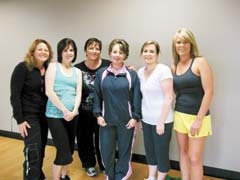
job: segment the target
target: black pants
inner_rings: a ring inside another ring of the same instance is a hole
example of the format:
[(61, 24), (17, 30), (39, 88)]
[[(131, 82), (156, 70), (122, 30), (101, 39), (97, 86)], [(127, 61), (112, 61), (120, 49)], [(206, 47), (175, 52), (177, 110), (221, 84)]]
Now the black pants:
[(54, 145), (56, 147), (57, 153), (56, 151), (56, 156), (54, 162), (55, 165), (66, 165), (70, 164), (73, 160), (72, 155), (74, 151), (75, 141), (76, 131), (76, 127), (77, 115), (74, 119), (68, 122), (62, 118), (48, 118), (48, 122)]
[(146, 123), (142, 121), (144, 144), (146, 155), (146, 159), (148, 164), (151, 165), (157, 165), (157, 167), (158, 171), (166, 173), (167, 172), (168, 172), (170, 168), (169, 151), (170, 142), (172, 134), (173, 122), (165, 124), (165, 130), (164, 134), (160, 135), (159, 136), (156, 132), (156, 125), (151, 125)]
[(98, 163), (101, 170), (104, 170), (104, 167), (102, 163), (102, 160), (99, 148), (99, 126), (97, 123), (97, 119), (93, 116), (91, 111), (80, 110), (79, 112), (79, 116), (77, 128), (77, 136), (78, 154), (80, 159), (82, 163), (83, 168), (95, 167), (96, 163), (95, 152), (96, 154)]
[(41, 180), (45, 179), (44, 172), (43, 174), (42, 168), (45, 151), (45, 149), (47, 141), (48, 131), (48, 127), (47, 120), (43, 113), (42, 115), (32, 114), (34, 115), (25, 115), (25, 118), (31, 127), (31, 128), (28, 129), (28, 136), (27, 136), (23, 139), (24, 141), (24, 155), (25, 159), (23, 165), (23, 179), (26, 180)]

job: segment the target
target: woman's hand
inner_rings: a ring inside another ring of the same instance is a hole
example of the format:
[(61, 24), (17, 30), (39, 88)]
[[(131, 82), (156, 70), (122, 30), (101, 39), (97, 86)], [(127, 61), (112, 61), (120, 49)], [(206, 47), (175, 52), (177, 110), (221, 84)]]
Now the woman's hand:
[(97, 118), (97, 123), (98, 121), (99, 126), (105, 127), (107, 124), (102, 116), (101, 116)]
[(129, 129), (130, 129), (136, 126), (137, 122), (138, 121), (134, 119), (130, 119), (126, 126), (128, 130)]
[(190, 131), (192, 136), (198, 135), (202, 124), (202, 121), (200, 120), (195, 120), (192, 125)]
[(161, 122), (160, 122), (158, 123), (157, 123), (156, 128), (156, 132), (159, 136), (160, 135), (164, 134), (165, 130), (165, 124)]
[(67, 121), (71, 121), (76, 115), (77, 114), (68, 110), (66, 110), (63, 112), (64, 116), (63, 118)]
[(24, 137), (28, 136), (28, 132), (27, 129), (32, 127), (27, 123), (29, 122), (25, 121), (23, 123), (19, 124), (19, 130), (22, 137)]

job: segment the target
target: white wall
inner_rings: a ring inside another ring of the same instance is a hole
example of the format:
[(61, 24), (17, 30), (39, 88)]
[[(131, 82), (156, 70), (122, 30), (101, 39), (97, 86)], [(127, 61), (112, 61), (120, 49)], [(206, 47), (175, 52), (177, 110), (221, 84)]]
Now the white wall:
[[(216, 92), (211, 110), (213, 122), (214, 135), (208, 139), (204, 156), (204, 165), (212, 167), (235, 171), (240, 171), (240, 162), (239, 157), (240, 147), (238, 137), (240, 122), (238, 118), (239, 114), (240, 100), (239, 94), (240, 88), (238, 71), (240, 67), (239, 54), (240, 28), (239, 20), (240, 18), (240, 1), (236, 0), (162, 0), (85, 0), (70, 0), (66, 1), (48, 0), (37, 1), (31, 0), (2, 0), (0, 3), (0, 20), (1, 24), (0, 33), (0, 50), (1, 54), (0, 69), (1, 94), (0, 107), (0, 129), (10, 131), (18, 131), (15, 120), (11, 120), (11, 114), (12, 110), (9, 101), (10, 92), (9, 87), (9, 83), (12, 71), (15, 65), (22, 60), (31, 42), (36, 38), (43, 38), (48, 40), (52, 45), (54, 49), (56, 58), (56, 45), (59, 40), (65, 37), (73, 38), (77, 43), (79, 51), (78, 54), (78, 61), (84, 60), (83, 44), (90, 37), (99, 37), (103, 42), (103, 57), (108, 58), (107, 51), (107, 47), (110, 41), (114, 38), (124, 38), (130, 43), (130, 56), (126, 63), (139, 67), (143, 64), (139, 56), (140, 47), (144, 41), (151, 39), (157, 40), (161, 46), (162, 53), (160, 60), (169, 65), (172, 63), (171, 52), (171, 45), (172, 37), (176, 29), (180, 27), (186, 27), (191, 29), (194, 33), (198, 41), (201, 53), (208, 59), (214, 71)], [(144, 154), (141, 129), (138, 135), (135, 149), (135, 153)], [(171, 144), (171, 160), (178, 160), (176, 141), (174, 135)]]

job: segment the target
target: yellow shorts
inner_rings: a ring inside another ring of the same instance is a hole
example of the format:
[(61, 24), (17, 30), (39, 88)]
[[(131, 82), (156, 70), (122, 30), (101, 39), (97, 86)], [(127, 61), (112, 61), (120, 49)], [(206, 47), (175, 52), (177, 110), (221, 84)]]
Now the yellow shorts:
[(183, 113), (176, 111), (174, 113), (174, 124), (173, 128), (178, 132), (186, 134), (188, 134), (189, 137), (203, 137), (212, 135), (211, 117), (212, 116), (208, 115), (203, 118), (201, 127), (199, 132), (198, 135), (192, 136), (190, 132), (190, 129), (192, 124), (195, 120), (196, 119), (196, 115), (194, 115)]

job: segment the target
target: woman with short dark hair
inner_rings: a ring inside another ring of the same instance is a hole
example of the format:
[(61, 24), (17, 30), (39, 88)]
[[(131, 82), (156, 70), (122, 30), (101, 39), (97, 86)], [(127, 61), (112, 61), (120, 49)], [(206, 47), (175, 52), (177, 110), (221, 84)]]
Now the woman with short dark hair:
[(57, 150), (56, 157), (54, 161), (53, 170), (53, 176), (54, 180), (71, 180), (67, 174), (67, 168), (69, 164), (73, 161), (72, 155), (74, 151), (75, 139), (76, 125), (77, 121), (78, 109), (81, 101), (82, 81), (82, 74), (80, 70), (74, 67), (73, 67), (72, 63), (76, 60), (77, 50), (76, 44), (73, 40), (68, 38), (64, 38), (59, 42), (57, 46), (58, 58), (58, 62), (50, 63), (46, 73), (46, 93), (49, 99), (48, 99), (46, 111), (46, 115), (48, 118), (49, 128), (52, 136), (53, 142)]

